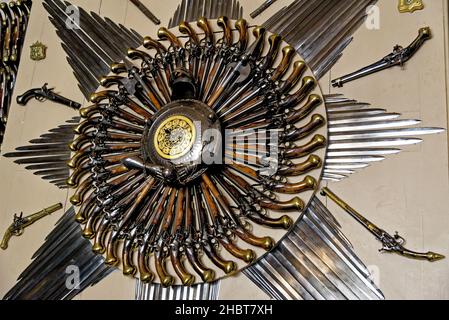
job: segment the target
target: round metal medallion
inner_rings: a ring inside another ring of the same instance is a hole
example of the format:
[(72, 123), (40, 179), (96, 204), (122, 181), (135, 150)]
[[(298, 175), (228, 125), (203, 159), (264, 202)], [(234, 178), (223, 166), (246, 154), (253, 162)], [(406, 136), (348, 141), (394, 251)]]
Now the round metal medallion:
[(158, 154), (165, 159), (177, 159), (189, 152), (195, 140), (196, 132), (195, 127), (191, 119), (184, 116), (176, 115), (166, 119), (157, 129), (154, 138), (154, 146)]

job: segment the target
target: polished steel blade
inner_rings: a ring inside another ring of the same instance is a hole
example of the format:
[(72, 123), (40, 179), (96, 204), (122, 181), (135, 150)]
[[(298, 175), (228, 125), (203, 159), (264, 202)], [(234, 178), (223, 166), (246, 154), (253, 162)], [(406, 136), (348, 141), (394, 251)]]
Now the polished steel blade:
[(444, 129), (436, 128), (410, 128), (406, 129), (401, 129), (364, 131), (356, 131), (345, 134), (333, 134), (328, 137), (331, 142), (338, 141), (350, 140), (359, 139), (373, 139), (386, 138), (405, 137), (421, 135), (425, 135), (436, 134), (444, 132)]
[(364, 148), (371, 148), (390, 147), (403, 146), (408, 145), (412, 145), (417, 144), (422, 142), (422, 140), (417, 138), (394, 138), (392, 139), (366, 139), (352, 140), (337, 142), (333, 142), (329, 144), (328, 149), (331, 150), (345, 149)]
[(329, 125), (328, 129), (331, 134), (345, 132), (361, 131), (370, 130), (377, 130), (384, 129), (397, 128), (417, 125), (422, 122), (419, 120), (410, 120), (401, 120), (381, 121), (377, 121), (361, 123), (354, 124), (334, 125)]

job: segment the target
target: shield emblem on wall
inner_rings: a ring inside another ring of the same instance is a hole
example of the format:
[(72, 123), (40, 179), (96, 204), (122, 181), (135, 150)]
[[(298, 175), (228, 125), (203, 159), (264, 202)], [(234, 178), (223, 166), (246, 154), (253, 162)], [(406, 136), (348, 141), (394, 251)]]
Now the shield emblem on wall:
[(30, 56), (32, 60), (37, 61), (44, 60), (46, 57), (46, 51), (47, 47), (42, 43), (38, 41), (31, 46), (30, 45), (31, 51), (31, 52)]

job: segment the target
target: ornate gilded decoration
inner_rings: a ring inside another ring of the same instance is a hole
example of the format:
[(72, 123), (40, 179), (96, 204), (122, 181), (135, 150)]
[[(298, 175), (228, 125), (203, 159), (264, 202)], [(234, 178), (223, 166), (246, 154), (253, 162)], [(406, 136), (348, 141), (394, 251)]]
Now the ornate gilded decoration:
[(34, 61), (40, 61), (46, 59), (46, 54), (47, 48), (44, 44), (39, 41), (38, 41), (31, 46), (30, 47), (31, 49), (30, 54), (30, 58)]
[(189, 152), (195, 140), (196, 133), (195, 126), (189, 118), (182, 116), (176, 115), (165, 120), (159, 127), (154, 138), (154, 145), (159, 155), (166, 159), (176, 159), (184, 155)]
[[(203, 41), (197, 41), (201, 35), (187, 24), (181, 25), (178, 33), (161, 27), (158, 41), (146, 36), (142, 48), (128, 50), (128, 59), (112, 64), (113, 75), (104, 76), (100, 83), (109, 90), (97, 92), (90, 98), (92, 105), (81, 108), (80, 113), (84, 119), (75, 131), (78, 135), (70, 146), (75, 153), (69, 163), (74, 171), (66, 183), (77, 189), (70, 201), (79, 208), (76, 218), (84, 227), (83, 236), (92, 240), (94, 252), (106, 255), (106, 265), (121, 265), (124, 275), (139, 275), (143, 282), (155, 281), (165, 286), (209, 282), (235, 273), (247, 264), (252, 264), (256, 258), (271, 250), (293, 224), (316, 191), (322, 174), (327, 132), (323, 95), (307, 65), (279, 35), (271, 34), (261, 27), (250, 27), (242, 20), (235, 23), (240, 36), (233, 35), (230, 21), (225, 16), (212, 23), (201, 17), (197, 24), (205, 33)], [(254, 37), (254, 44), (248, 41), (250, 31)], [(217, 60), (209, 52), (217, 52)], [(155, 49), (162, 54), (153, 55)], [(181, 37), (184, 32), (190, 38)]]
[(412, 13), (415, 11), (424, 9), (424, 5), (423, 0), (399, 0), (398, 8), (401, 13)]

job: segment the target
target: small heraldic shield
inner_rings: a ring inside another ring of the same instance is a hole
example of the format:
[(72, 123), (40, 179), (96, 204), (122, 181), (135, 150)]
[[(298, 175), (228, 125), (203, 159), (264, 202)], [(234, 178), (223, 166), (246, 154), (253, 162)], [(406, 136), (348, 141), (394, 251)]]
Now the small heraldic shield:
[(32, 45), (31, 46), (31, 54), (30, 56), (32, 60), (37, 61), (44, 60), (46, 57), (46, 52), (47, 48), (44, 44), (39, 41), (38, 41)]
[(398, 8), (401, 13), (405, 13), (407, 12), (412, 13), (415, 11), (424, 9), (424, 4), (422, 0), (399, 0), (399, 3)]

